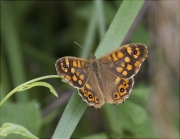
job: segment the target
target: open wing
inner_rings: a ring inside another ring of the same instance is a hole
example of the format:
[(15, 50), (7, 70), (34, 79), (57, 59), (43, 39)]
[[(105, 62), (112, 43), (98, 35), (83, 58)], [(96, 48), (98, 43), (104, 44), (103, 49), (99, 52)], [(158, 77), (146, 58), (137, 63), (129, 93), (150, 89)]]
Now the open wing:
[(68, 56), (60, 58), (56, 61), (55, 67), (56, 67), (57, 74), (60, 76), (63, 76), (71, 85), (77, 88), (82, 88), (85, 84), (87, 80), (88, 77), (90, 64), (89, 61), (81, 58), (72, 57)]
[(120, 47), (101, 57), (98, 60), (101, 65), (102, 66), (109, 71), (110, 71), (118, 76), (122, 78), (131, 78), (138, 72), (140, 67), (142, 63), (145, 59), (147, 56), (148, 52), (146, 46), (143, 44), (138, 44), (134, 43), (136, 44), (128, 44)]

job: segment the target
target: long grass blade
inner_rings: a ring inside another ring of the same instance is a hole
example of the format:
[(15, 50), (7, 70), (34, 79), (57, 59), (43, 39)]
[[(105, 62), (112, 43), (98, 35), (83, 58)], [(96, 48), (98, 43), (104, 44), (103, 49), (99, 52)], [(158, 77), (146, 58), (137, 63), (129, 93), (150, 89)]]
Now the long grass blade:
[[(102, 41), (102, 42), (99, 46), (95, 54), (99, 57), (100, 56), (117, 47), (121, 44), (122, 41), (129, 29), (134, 20), (138, 13), (144, 2), (143, 0), (141, 1), (123, 1), (121, 6), (118, 11), (111, 25)], [(86, 105), (78, 95), (76, 91), (75, 92), (72, 96), (59, 122), (52, 138), (54, 139), (65, 138), (70, 138), (79, 121), (87, 106)]]

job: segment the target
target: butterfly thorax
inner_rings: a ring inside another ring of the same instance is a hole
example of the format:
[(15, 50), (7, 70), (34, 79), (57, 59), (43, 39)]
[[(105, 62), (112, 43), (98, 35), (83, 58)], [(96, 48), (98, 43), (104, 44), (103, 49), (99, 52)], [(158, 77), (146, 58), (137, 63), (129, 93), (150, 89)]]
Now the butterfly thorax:
[(96, 55), (95, 57), (92, 53), (90, 56), (89, 63), (90, 61), (90, 67), (93, 71), (98, 72), (99, 70), (99, 63), (97, 59), (96, 60)]

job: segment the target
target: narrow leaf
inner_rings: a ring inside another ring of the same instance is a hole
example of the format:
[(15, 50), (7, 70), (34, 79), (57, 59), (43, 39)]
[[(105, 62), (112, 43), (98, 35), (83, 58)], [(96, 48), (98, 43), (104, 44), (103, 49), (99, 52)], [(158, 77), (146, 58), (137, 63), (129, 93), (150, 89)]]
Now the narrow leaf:
[[(143, 0), (141, 1), (123, 1), (122, 4), (117, 13), (105, 36), (99, 46), (95, 54), (98, 58), (99, 57), (113, 49), (118, 47), (121, 43), (132, 24), (138, 13), (144, 2)], [(81, 117), (87, 106), (86, 103), (81, 100), (80, 96), (78, 96), (77, 91), (72, 95), (72, 96), (61, 118), (60, 122), (59, 122), (52, 138), (54, 139), (63, 138), (70, 138)], [(111, 122), (113, 123), (113, 121), (117, 122), (115, 118), (110, 121), (110, 125), (113, 129), (118, 128), (112, 125)], [(91, 18), (90, 23), (95, 19), (99, 19), (95, 17), (97, 16), (95, 13), (94, 18)], [(96, 13), (97, 9), (93, 9)], [(96, 23), (97, 21), (93, 22)], [(92, 24), (88, 25), (91, 26), (91, 25)], [(93, 41), (92, 39), (91, 42)]]

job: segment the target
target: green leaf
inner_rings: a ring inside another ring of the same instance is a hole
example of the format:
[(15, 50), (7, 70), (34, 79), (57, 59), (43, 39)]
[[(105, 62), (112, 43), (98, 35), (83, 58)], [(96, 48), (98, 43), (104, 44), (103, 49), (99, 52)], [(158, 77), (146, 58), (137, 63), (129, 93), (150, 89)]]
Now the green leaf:
[[(116, 48), (120, 45), (122, 41), (132, 24), (142, 6), (144, 2), (143, 0), (139, 1), (123, 1), (121, 6), (118, 11), (105, 36), (99, 46), (95, 54), (98, 58), (111, 50), (112, 50)], [(75, 91), (70, 100), (59, 122), (52, 138), (54, 139), (63, 138), (70, 138), (81, 117), (85, 110), (87, 106), (87, 104), (78, 96), (77, 91)], [(94, 24), (95, 25), (97, 26), (96, 22), (98, 22), (97, 18), (96, 17), (96, 10), (98, 9), (92, 9), (92, 18), (91, 18), (89, 26), (93, 28), (91, 29), (94, 30), (95, 28)], [(117, 134), (119, 135), (118, 130), (115, 130), (120, 126), (116, 126), (117, 122), (117, 118), (113, 118), (109, 123), (110, 128), (114, 129)], [(93, 26), (90, 24), (94, 22)], [(96, 19), (97, 21), (93, 21)], [(102, 21), (101, 24), (103, 23)], [(92, 39), (91, 42), (93, 41)], [(120, 133), (122, 132), (121, 130)]]
[(152, 138), (154, 136), (155, 138), (154, 130), (153, 132), (152, 126), (152, 122), (148, 115), (147, 111), (141, 106), (129, 100), (125, 100), (127, 101), (123, 105), (119, 105), (117, 111), (119, 111), (118, 115), (117, 113), (119, 119), (124, 119), (121, 122), (121, 127), (129, 132), (133, 135), (139, 138)]
[(80, 139), (108, 139), (108, 136), (104, 133), (98, 133), (100, 134), (94, 134), (96, 135), (87, 136)]
[(31, 88), (37, 86), (42, 86), (46, 87), (50, 89), (50, 93), (51, 91), (57, 98), (58, 96), (58, 95), (56, 91), (54, 89), (49, 83), (43, 82), (35, 82), (30, 84), (24, 85), (22, 86), (17, 89), (17, 91), (23, 91)]
[[(26, 103), (12, 103), (8, 102), (4, 104), (1, 108), (1, 121), (0, 126), (5, 123), (12, 123), (21, 125), (27, 128), (31, 133), (36, 134), (37, 134), (40, 128), (41, 117), (40, 116), (40, 111), (38, 107), (37, 109), (37, 102), (33, 101)], [(15, 135), (9, 135), (9, 137), (13, 137)]]
[(57, 75), (48, 75), (50, 76), (45, 76), (34, 79), (24, 83), (20, 85), (15, 88), (9, 93), (7, 94), (9, 95), (5, 96), (5, 98), (0, 102), (0, 106), (2, 106), (5, 101), (11, 96), (15, 93), (19, 91), (23, 91), (31, 88), (35, 86), (43, 86), (48, 87), (53, 94), (57, 97), (58, 97), (58, 95), (54, 89), (51, 85), (45, 82), (36, 82), (36, 81), (49, 78), (63, 78)]
[(150, 86), (147, 86), (143, 84), (139, 84), (136, 88), (134, 88), (131, 94), (132, 100), (134, 98), (139, 101), (147, 101), (151, 88)]
[(13, 134), (11, 133), (18, 134), (22, 134), (20, 135), (27, 137), (28, 138), (35, 139), (39, 139), (35, 136), (24, 127), (22, 126), (10, 123), (6, 123), (4, 124), (3, 125), (0, 129), (0, 136), (7, 136), (9, 134)]

